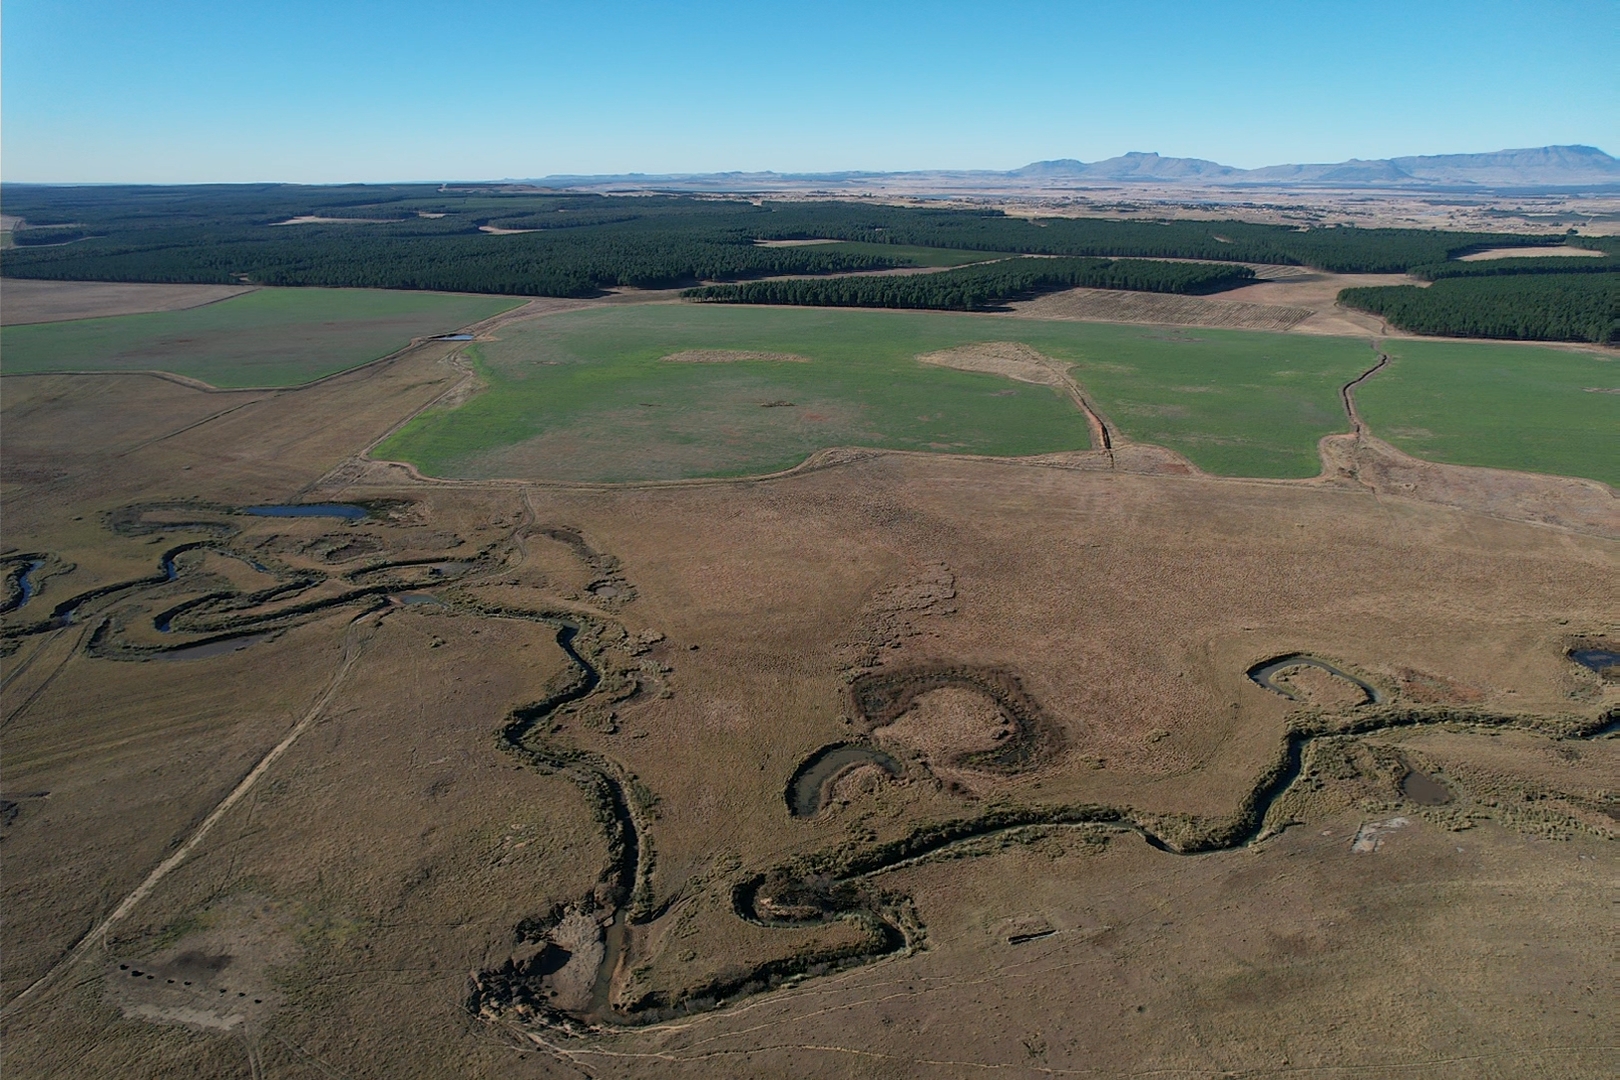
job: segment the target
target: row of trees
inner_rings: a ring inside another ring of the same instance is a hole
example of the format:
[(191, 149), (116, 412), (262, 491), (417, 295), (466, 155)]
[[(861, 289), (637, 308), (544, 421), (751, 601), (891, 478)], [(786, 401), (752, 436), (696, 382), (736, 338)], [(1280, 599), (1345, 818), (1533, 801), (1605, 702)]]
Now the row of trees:
[(1340, 303), (1378, 315), (1401, 329), (1416, 333), (1467, 337), (1620, 343), (1620, 273), (1597, 274), (1524, 274), (1504, 276), (1450, 278), (1425, 288), (1410, 286), (1345, 289), (1338, 294)]
[(704, 302), (962, 310), (983, 309), (1048, 290), (1076, 286), (1188, 294), (1203, 294), (1253, 282), (1255, 274), (1249, 267), (1218, 264), (1076, 258), (1060, 259), (1017, 258), (929, 274), (777, 280), (710, 286), (689, 290), (683, 296)]

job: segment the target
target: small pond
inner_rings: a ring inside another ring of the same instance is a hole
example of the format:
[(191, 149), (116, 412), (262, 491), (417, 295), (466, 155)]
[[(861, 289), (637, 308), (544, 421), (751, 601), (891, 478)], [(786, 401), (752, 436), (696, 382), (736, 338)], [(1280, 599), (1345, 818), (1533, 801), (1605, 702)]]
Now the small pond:
[(1572, 649), (1568, 654), (1569, 659), (1581, 666), (1600, 674), (1609, 668), (1620, 667), (1620, 653), (1610, 649), (1597, 648)]
[(1424, 806), (1437, 806), (1449, 804), (1453, 801), (1453, 794), (1447, 786), (1423, 772), (1409, 768), (1399, 785), (1403, 796), (1416, 804)]
[(293, 518), (318, 517), (338, 518), (348, 521), (356, 521), (366, 518), (369, 513), (366, 508), (353, 504), (318, 503), (314, 504), (277, 504), (246, 507), (240, 512), (254, 516)]

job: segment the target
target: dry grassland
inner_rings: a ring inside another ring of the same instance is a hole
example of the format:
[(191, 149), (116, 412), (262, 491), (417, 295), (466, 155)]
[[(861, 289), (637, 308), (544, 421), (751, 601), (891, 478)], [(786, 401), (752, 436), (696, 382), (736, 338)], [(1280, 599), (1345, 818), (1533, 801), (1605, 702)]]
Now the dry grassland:
[(1564, 245), (1547, 246), (1495, 248), (1474, 252), (1460, 257), (1460, 261), (1486, 261), (1505, 258), (1574, 256), (1572, 257), (1604, 257), (1604, 252), (1600, 250), (1581, 248)]
[(1315, 313), (1309, 308), (1247, 303), (1188, 296), (1076, 288), (1010, 304), (1013, 314), (1024, 318), (1198, 326), (1237, 329), (1280, 331), (1289, 330)]
[(923, 354), (917, 358), (920, 363), (957, 369), (995, 374), (1019, 381), (1041, 385), (1066, 386), (1062, 372), (1068, 365), (1058, 364), (1029, 346), (1016, 342), (986, 342)]
[(1227, 291), (1214, 298), (1076, 288), (1010, 304), (1013, 315), (1024, 318), (1173, 325), (1355, 336), (1382, 333), (1380, 319), (1336, 306), (1338, 291), (1350, 287), (1424, 283), (1399, 274), (1334, 274), (1293, 267), (1257, 267), (1264, 277), (1254, 284)]
[(254, 290), (252, 286), (126, 284), (120, 283), (35, 281), (22, 279), (6, 279), (0, 287), (0, 325), (15, 325), (188, 309), (230, 298)]
[[(1411, 465), (1367, 439), (1329, 440), (1318, 481), (1256, 482), (875, 452), (772, 480), (594, 488), (418, 480), (358, 453), (461, 378), (444, 349), (428, 348), (296, 391), (224, 396), (134, 375), (5, 381), (6, 557), (48, 552), (54, 570), (3, 620), (7, 926), (2, 978), (8, 1073), (19, 1076), (866, 1076), (1323, 1074), (1461, 1076), (1612, 1075), (1605, 934), (1617, 740), (1591, 735), (1620, 704), (1620, 688), (1565, 658), (1572, 643), (1615, 642), (1615, 522), (1595, 502), (1601, 486), (1520, 477), (1496, 496), (1486, 471)], [(873, 739), (901, 765), (848, 772), (818, 816), (790, 816), (784, 785), (818, 748)], [(1386, 700), (1368, 707), (1322, 672), (1293, 678), (1297, 704), (1245, 677), (1257, 662), (1300, 651), (1367, 679)], [(231, 508), (294, 499), (365, 504), (367, 520), (249, 518)], [(192, 660), (164, 654), (228, 634), (256, 635), (246, 648)], [(1403, 793), (1418, 771), (1449, 798), (1422, 804)], [(74, 622), (53, 628), (46, 616), (77, 596)]]

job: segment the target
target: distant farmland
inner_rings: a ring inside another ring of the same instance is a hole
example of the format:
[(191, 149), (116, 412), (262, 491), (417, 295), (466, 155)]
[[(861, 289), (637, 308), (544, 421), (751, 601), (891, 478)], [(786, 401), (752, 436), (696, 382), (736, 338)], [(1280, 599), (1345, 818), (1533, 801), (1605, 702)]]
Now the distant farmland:
[(3, 372), (10, 374), (62, 371), (119, 371), (162, 370), (222, 387), (295, 385), (364, 363), (404, 347), (414, 338), (446, 333), (518, 306), (521, 300), (482, 296), (350, 289), (263, 289), (199, 308), (10, 327), (3, 329)]

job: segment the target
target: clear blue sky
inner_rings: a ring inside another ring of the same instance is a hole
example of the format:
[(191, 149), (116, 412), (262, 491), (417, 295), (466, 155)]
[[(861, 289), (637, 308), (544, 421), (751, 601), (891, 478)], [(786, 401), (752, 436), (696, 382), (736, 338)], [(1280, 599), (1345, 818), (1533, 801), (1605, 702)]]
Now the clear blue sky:
[(12, 181), (334, 181), (527, 177), (565, 173), (1017, 167), (1032, 160), (1065, 157), (1094, 160), (1136, 149), (1245, 166), (1587, 142), (1620, 155), (1620, 4), (1617, 0), (1272, 2), (958, 3), (568, 3), (252, 0), (4, 0), (0, 67), (0, 175)]

